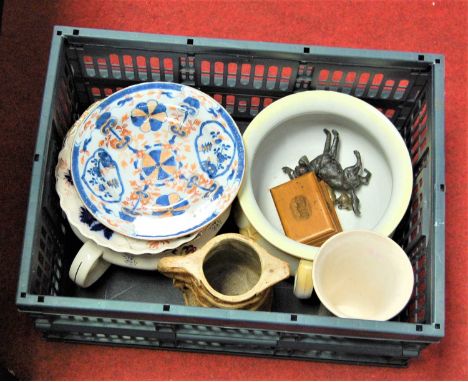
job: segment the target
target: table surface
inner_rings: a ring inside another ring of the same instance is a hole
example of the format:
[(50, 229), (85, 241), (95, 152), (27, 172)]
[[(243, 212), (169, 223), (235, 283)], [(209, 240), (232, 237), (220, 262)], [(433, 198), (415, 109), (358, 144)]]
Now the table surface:
[[(38, 1), (16, 0), (5, 2), (0, 40), (0, 124), (3, 134), (0, 144), (1, 205), (8, 214), (0, 220), (1, 256), (2, 262), (0, 303), (2, 307), (0, 366), (10, 368), (20, 379), (186, 379), (195, 380), (228, 379), (290, 379), (381, 379), (467, 379), (467, 325), (466, 240), (467, 162), (465, 158), (467, 142), (467, 94), (468, 1), (462, 1), (237, 1), (60, 1)], [(382, 49), (445, 54), (446, 60), (446, 336), (440, 344), (431, 345), (405, 369), (341, 365), (335, 364), (155, 350), (121, 348), (46, 342), (33, 328), (31, 320), (24, 314), (18, 313), (14, 304), (33, 155), (53, 24), (154, 33), (371, 49)]]

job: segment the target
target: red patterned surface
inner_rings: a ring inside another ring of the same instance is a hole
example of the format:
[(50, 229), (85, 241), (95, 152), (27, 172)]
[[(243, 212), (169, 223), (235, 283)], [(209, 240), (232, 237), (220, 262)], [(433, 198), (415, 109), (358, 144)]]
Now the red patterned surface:
[[(0, 123), (2, 134), (0, 154), (1, 206), (6, 213), (0, 221), (2, 271), (1, 276), (1, 365), (13, 370), (21, 379), (251, 379), (406, 379), (467, 379), (467, 249), (466, 210), (467, 190), (467, 93), (468, 1), (372, 1), (276, 1), (60, 1), (6, 1), (0, 38)], [(446, 337), (440, 344), (432, 345), (406, 369), (394, 369), (340, 365), (312, 362), (274, 360), (245, 357), (120, 348), (45, 342), (33, 328), (31, 321), (23, 314), (17, 313), (14, 300), (33, 154), (53, 24), (168, 34), (253, 40), (346, 47), (442, 53), (446, 55), (446, 268)], [(16, 182), (8, 181), (14, 173)]]

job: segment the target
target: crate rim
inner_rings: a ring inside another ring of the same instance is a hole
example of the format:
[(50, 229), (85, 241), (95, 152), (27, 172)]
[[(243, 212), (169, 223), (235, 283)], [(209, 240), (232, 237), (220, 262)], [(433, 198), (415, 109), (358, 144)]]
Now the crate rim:
[[(421, 342), (438, 342), (444, 335), (444, 329), (441, 324), (438, 329), (435, 324), (421, 324), (391, 321), (374, 321), (338, 318), (333, 316), (316, 316), (294, 313), (233, 310), (195, 307), (182, 305), (114, 300), (101, 300), (100, 304), (96, 307), (95, 299), (85, 298), (54, 296), (42, 296), (27, 294), (20, 297), (21, 301), (18, 305), (19, 310), (26, 313), (45, 313), (55, 315), (71, 315), (99, 317), (107, 316), (113, 318), (144, 320), (178, 324), (193, 324), (238, 327), (249, 327), (262, 330), (301, 332), (336, 336), (340, 332), (348, 337), (365, 338), (377, 337), (383, 340), (382, 334), (386, 336), (388, 340), (394, 340), (391, 335), (399, 335), (399, 341), (404, 339)], [(327, 332), (333, 330), (333, 335)], [(232, 325), (222, 325), (228, 323)]]
[[(155, 34), (151, 33), (136, 32), (107, 29), (85, 28), (61, 25), (55, 25), (53, 31), (53, 39), (63, 37), (72, 38), (98, 38), (102, 40), (116, 41), (124, 39), (130, 42), (142, 42), (143, 38), (145, 43), (190, 45), (216, 48), (237, 49), (242, 49), (256, 51), (275, 52), (301, 54), (305, 57), (324, 56), (332, 56), (337, 55), (349, 58), (392, 59), (399, 61), (406, 61), (415, 64), (422, 64), (435, 63), (438, 58), (442, 64), (445, 60), (445, 56), (443, 53), (431, 52), (416, 52), (393, 50), (350, 48), (304, 44), (235, 39), (201, 37), (186, 35)], [(303, 49), (310, 49), (307, 53)], [(191, 40), (191, 44), (188, 44), (188, 40)]]
[[(56, 89), (57, 68), (64, 38), (97, 38), (109, 41), (125, 40), (131, 42), (146, 42), (158, 44), (187, 45), (188, 39), (192, 40), (193, 45), (214, 48), (300, 54), (309, 59), (322, 56), (329, 56), (378, 60), (391, 60), (419, 65), (432, 65), (433, 90), (431, 95), (435, 106), (432, 110), (433, 123), (432, 152), (435, 157), (433, 161), (433, 186), (432, 211), (435, 223), (430, 240), (430, 247), (434, 248), (433, 274), (435, 289), (433, 313), (430, 324), (368, 321), (354, 320), (297, 314), (295, 323), (287, 320), (287, 327), (294, 331), (306, 328), (341, 329), (351, 332), (362, 330), (370, 336), (378, 337), (383, 333), (402, 336), (406, 339), (424, 342), (438, 342), (445, 334), (445, 192), (440, 186), (445, 185), (444, 81), (445, 56), (441, 54), (408, 52), (385, 50), (328, 47), (308, 45), (197, 37), (142, 33), (67, 26), (54, 26), (37, 136), (28, 204), (16, 299), (17, 308), (28, 313), (53, 313), (65, 309), (95, 312), (98, 316), (101, 309), (108, 309), (112, 313), (156, 315), (165, 321), (186, 319), (188, 324), (191, 318), (198, 320), (216, 320), (221, 324), (232, 319), (253, 325), (264, 323), (277, 325), (292, 314), (286, 313), (235, 311), (172, 305), (170, 313), (163, 312), (164, 305), (121, 301), (107, 301), (103, 304), (97, 304), (95, 299), (49, 296), (41, 296), (44, 302), (38, 303), (38, 296), (27, 293), (28, 288), (32, 249), (38, 236), (36, 222), (40, 213), (39, 202), (42, 196), (41, 180), (46, 166), (47, 143), (49, 139), (48, 128), (52, 118), (49, 113)], [(134, 307), (136, 311), (129, 310), (128, 306)], [(309, 52), (305, 53), (303, 48), (309, 48)]]

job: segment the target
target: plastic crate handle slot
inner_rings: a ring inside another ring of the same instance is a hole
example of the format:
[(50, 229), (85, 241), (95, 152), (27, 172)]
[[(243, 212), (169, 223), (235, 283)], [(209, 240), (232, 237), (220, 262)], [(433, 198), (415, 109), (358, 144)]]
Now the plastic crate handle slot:
[(69, 271), (69, 276), (73, 282), (82, 287), (87, 288), (97, 281), (105, 272), (111, 264), (103, 259), (103, 255), (104, 249), (91, 241), (87, 241), (79, 250), (73, 261)]

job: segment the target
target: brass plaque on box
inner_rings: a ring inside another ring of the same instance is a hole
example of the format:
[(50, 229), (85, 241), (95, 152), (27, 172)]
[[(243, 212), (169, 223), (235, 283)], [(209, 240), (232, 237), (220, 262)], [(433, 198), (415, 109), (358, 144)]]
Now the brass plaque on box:
[(333, 235), (342, 231), (327, 184), (322, 181), (318, 181), (317, 177), (312, 171), (306, 174), (275, 187), (270, 190), (272, 196), (284, 230), (286, 235), (290, 238), (305, 244), (319, 246), (326, 240)]

